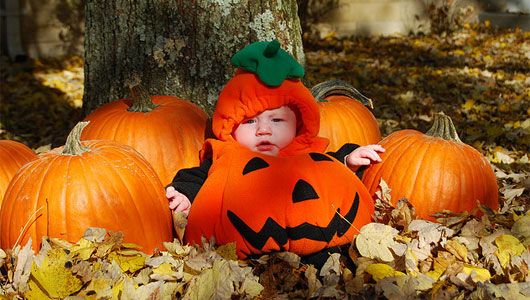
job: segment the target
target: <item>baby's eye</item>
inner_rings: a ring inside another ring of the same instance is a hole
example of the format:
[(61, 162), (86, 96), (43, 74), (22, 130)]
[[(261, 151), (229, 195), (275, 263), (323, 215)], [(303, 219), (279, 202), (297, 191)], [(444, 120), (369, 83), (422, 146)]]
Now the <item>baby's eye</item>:
[(255, 120), (253, 119), (246, 119), (248, 120), (243, 120), (242, 123), (245, 124), (251, 124), (255, 123)]
[(280, 118), (273, 118), (272, 121), (275, 122), (281, 122), (285, 120), (281, 118)]

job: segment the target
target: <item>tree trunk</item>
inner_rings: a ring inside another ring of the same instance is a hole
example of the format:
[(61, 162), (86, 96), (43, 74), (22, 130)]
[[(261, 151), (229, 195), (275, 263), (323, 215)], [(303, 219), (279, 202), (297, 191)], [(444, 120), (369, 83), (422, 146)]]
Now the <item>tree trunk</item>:
[(213, 109), (220, 89), (233, 74), (234, 69), (230, 64), (230, 56), (251, 42), (278, 39), (284, 48), (303, 64), (304, 58), (296, 0), (182, 0), (178, 1), (158, 0), (117, 0), (113, 1), (87, 0), (86, 8), (85, 57), (85, 86), (83, 102), (83, 111), (85, 115), (107, 102), (129, 97), (129, 92), (126, 84), (136, 72), (139, 76), (143, 86), (153, 95), (173, 95), (193, 101), (210, 113)]

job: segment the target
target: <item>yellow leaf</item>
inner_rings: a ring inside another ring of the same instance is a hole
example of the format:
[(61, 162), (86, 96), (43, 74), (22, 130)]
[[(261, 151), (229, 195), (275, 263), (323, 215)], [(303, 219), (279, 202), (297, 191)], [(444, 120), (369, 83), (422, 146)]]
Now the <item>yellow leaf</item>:
[(471, 276), (473, 281), (476, 282), (483, 282), (489, 280), (491, 277), (489, 270), (469, 265), (464, 265), (463, 270), (463, 272), (467, 275)]
[(524, 129), (529, 129), (530, 127), (530, 118), (525, 119), (522, 123), (518, 122), (520, 123), (520, 127), (522, 127)]
[(81, 259), (82, 260), (88, 260), (94, 251), (95, 249), (95, 245), (91, 242), (83, 238), (81, 238), (78, 243), (70, 248), (71, 252), (74, 253), (72, 254), (77, 253)]
[(145, 264), (145, 256), (140, 254), (138, 255), (122, 255), (116, 252), (113, 252), (108, 255), (108, 259), (112, 261), (113, 260), (117, 263), (123, 272), (125, 272), (129, 271), (132, 273), (143, 268)]
[(428, 277), (432, 278), (434, 281), (438, 281), (438, 280), (441, 276), (443, 273), (443, 271), (437, 270), (433, 270), (431, 271), (427, 271), (429, 272), (425, 273)]
[(374, 281), (378, 281), (382, 279), (387, 277), (402, 276), (407, 276), (403, 272), (397, 271), (389, 265), (380, 263), (370, 264), (366, 269), (366, 272), (373, 276)]
[(468, 250), (465, 245), (464, 245), (460, 243), (456, 240), (452, 239), (452, 240), (447, 241), (445, 245), (445, 249), (447, 250), (456, 257), (461, 260), (465, 262), (468, 262), (467, 253), (468, 255)]
[(33, 279), (28, 282), (28, 286), (29, 290), (24, 294), (24, 298), (31, 300), (33, 299), (42, 300), (46, 300), (51, 299), (41, 288)]
[(502, 267), (506, 267), (508, 265), (511, 256), (521, 255), (526, 249), (518, 239), (512, 235), (504, 234), (506, 235), (501, 235), (495, 239), (495, 243), (498, 248), (494, 253), (497, 256)]
[(451, 261), (442, 256), (441, 256), (434, 258), (433, 266), (433, 270), (426, 273), (429, 277), (430, 277), (435, 281), (437, 281), (440, 277), (446, 270), (449, 265), (451, 264)]
[(122, 294), (123, 291), (124, 281), (122, 280), (115, 285), (111, 288), (111, 292), (112, 292), (113, 299), (119, 299), (121, 294)]
[(123, 243), (122, 246), (123, 248), (132, 249), (141, 250), (142, 248), (143, 247), (133, 243)]
[(53, 298), (64, 298), (80, 290), (82, 286), (81, 280), (74, 276), (70, 270), (72, 263), (69, 257), (63, 249), (58, 248), (49, 250), (39, 268), (35, 263), (32, 267), (30, 281), (36, 295), (40, 293), (34, 289), (41, 289), (42, 292)]
[(168, 263), (162, 263), (157, 267), (152, 269), (153, 273), (161, 275), (172, 275), (176, 272), (172, 270), (172, 265)]
[(379, 223), (371, 223), (362, 227), (355, 241), (356, 246), (360, 254), (365, 257), (376, 258), (386, 262), (394, 261), (394, 258), (390, 248), (398, 243), (393, 239), (398, 235), (398, 231), (390, 226)]
[(470, 99), (469, 99), (465, 102), (466, 103), (462, 105), (462, 109), (465, 111), (470, 111), (475, 105), (475, 104), (474, 100)]
[(228, 260), (232, 260), (237, 261), (238, 259), (236, 252), (236, 247), (235, 243), (229, 243), (222, 245), (217, 248), (216, 251), (220, 256)]

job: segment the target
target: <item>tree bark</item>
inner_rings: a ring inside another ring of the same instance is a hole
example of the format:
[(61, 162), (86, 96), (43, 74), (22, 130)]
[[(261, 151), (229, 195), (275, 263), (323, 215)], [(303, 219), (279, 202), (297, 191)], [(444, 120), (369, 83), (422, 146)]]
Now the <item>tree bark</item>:
[(234, 69), (230, 64), (230, 57), (249, 43), (256, 41), (268, 41), (276, 38), (300, 63), (304, 64), (304, 58), (300, 25), (297, 13), (296, 0), (179, 0), (175, 1), (161, 0), (86, 0), (85, 64), (85, 86), (83, 102), (83, 115), (87, 114), (103, 104), (115, 100), (129, 97), (129, 91), (126, 84), (134, 74), (138, 74), (144, 87), (153, 95), (174, 95), (195, 102), (210, 113), (213, 109), (220, 89), (233, 74)]

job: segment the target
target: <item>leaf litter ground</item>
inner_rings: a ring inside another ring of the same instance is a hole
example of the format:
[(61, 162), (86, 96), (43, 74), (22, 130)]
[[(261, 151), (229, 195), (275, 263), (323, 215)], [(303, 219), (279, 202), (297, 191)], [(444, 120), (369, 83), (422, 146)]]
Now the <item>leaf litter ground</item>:
[[(300, 263), (300, 257), (291, 253), (277, 253), (254, 260), (236, 261), (234, 245), (214, 247), (211, 241), (204, 241), (200, 247), (183, 246), (178, 240), (165, 242), (164, 248), (152, 255), (146, 255), (135, 245), (124, 243), (122, 234), (92, 227), (76, 245), (57, 239), (45, 239), (39, 253), (32, 252), (31, 245), (19, 245), (13, 249), (0, 249), (0, 295), (12, 298), (63, 298), (75, 296), (86, 298), (230, 298), (360, 298), (523, 299), (530, 297), (530, 215), (529, 211), (530, 163), (528, 156), (530, 139), (530, 33), (517, 30), (496, 32), (487, 27), (468, 27), (450, 34), (405, 37), (339, 38), (332, 36), (305, 39), (307, 66), (306, 84), (310, 86), (326, 80), (341, 79), (349, 82), (375, 101), (374, 113), (385, 136), (396, 130), (410, 128), (426, 132), (434, 112), (443, 111), (453, 119), (462, 140), (480, 150), (493, 165), (500, 185), (501, 209), (497, 213), (481, 207), (482, 217), (477, 218), (465, 213), (439, 212), (437, 223), (416, 219), (414, 210), (406, 200), (401, 200), (395, 208), (390, 203), (389, 187), (382, 182), (376, 205), (375, 222), (363, 227), (350, 249), (350, 256), (356, 264), (356, 270), (346, 268), (342, 258), (333, 254), (321, 270)], [(35, 61), (12, 63), (2, 57), (1, 79), (0, 137), (22, 141), (39, 152), (63, 144), (67, 133), (79, 119), (83, 88), (83, 66), (80, 57), (71, 57), (56, 61)]]

